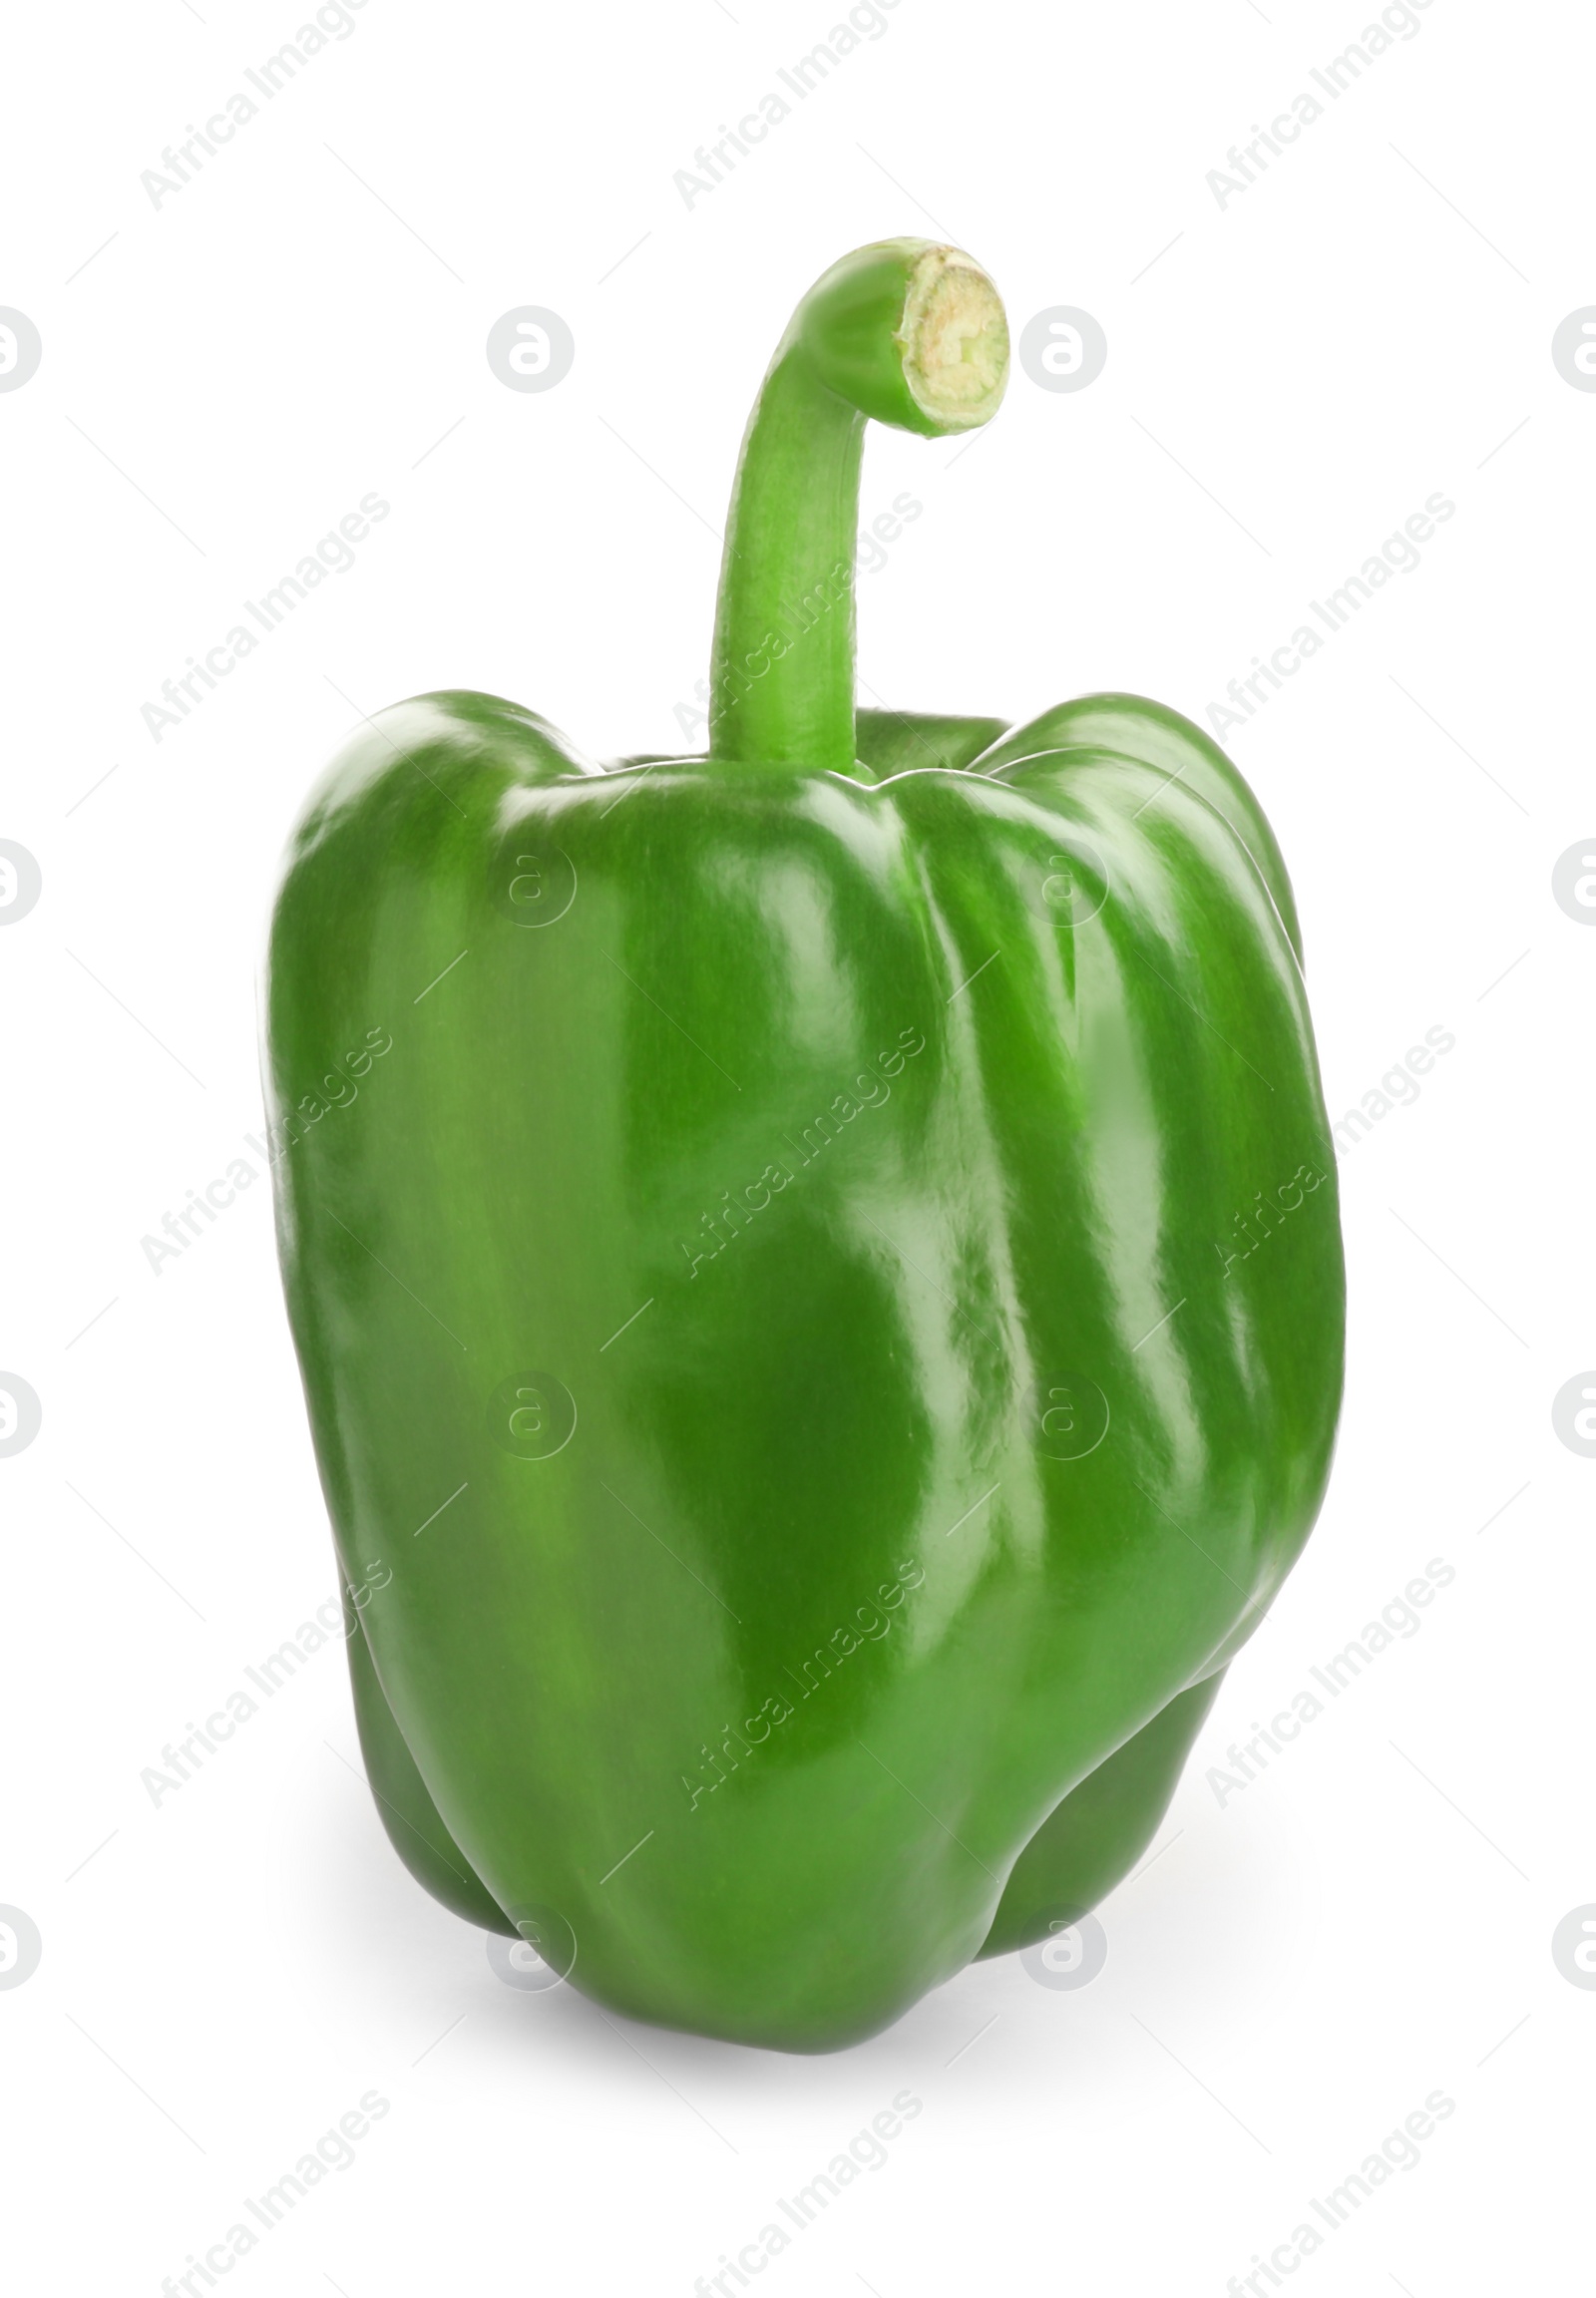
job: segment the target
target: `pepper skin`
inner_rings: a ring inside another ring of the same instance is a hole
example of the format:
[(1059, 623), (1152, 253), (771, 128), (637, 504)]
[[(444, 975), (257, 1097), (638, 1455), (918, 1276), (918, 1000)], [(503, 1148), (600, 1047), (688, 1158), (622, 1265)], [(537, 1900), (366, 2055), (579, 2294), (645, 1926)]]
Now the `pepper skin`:
[(525, 1938), (598, 2003), (647, 2021), (785, 2051), (828, 2051), (874, 2034), (977, 1956), (1023, 1946), (1110, 1889), (1151, 1838), (1222, 1670), (1262, 1616), (1310, 1531), (1328, 1476), (1342, 1382), (1344, 1292), (1336, 1181), (1284, 865), (1252, 793), (1205, 735), (1159, 705), (1114, 694), (1069, 702), (1010, 732), (998, 719), (854, 712), (852, 572), (866, 419), (937, 437), (987, 421), (1002, 395), (1007, 337), (995, 288), (968, 256), (907, 239), (848, 256), (801, 303), (758, 397), (735, 484), (716, 627), (708, 756), (596, 765), (518, 704), (461, 691), (407, 700), (365, 725), (331, 767), (294, 834), (272, 924), (267, 1058), (284, 1288), (349, 1606), (358, 1726), (380, 1811), (411, 1872), (469, 1921)]

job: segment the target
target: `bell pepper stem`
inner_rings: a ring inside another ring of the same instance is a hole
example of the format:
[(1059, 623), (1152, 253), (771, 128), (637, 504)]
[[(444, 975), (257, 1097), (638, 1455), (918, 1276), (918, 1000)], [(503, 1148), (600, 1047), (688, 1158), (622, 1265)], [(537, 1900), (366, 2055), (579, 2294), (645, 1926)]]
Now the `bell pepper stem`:
[(709, 755), (719, 761), (851, 772), (854, 764), (855, 576), (860, 473), (865, 425), (870, 418), (930, 438), (978, 428), (996, 412), (1006, 382), (1008, 343), (1002, 304), (990, 278), (970, 257), (944, 244), (902, 238), (857, 250), (826, 272), (798, 306), (768, 370), (748, 424), (733, 485), (719, 589), (711, 670)]

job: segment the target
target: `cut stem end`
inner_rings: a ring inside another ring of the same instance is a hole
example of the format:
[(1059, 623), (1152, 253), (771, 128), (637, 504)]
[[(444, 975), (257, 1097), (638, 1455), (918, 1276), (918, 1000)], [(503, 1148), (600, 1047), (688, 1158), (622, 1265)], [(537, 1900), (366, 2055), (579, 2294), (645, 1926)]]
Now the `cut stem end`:
[(976, 428), (988, 421), (1000, 402), (1007, 379), (1009, 344), (1005, 313), (993, 281), (971, 257), (949, 246), (929, 246), (920, 254), (912, 270), (899, 339), (905, 380), (916, 405), (941, 431), (956, 432)]

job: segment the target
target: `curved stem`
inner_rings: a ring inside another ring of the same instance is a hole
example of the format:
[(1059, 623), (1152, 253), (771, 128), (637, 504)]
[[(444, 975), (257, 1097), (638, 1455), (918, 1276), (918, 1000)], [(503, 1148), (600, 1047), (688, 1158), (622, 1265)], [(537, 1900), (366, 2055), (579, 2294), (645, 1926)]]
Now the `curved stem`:
[(979, 427), (996, 411), (1006, 379), (1007, 331), (997, 288), (971, 258), (949, 247), (907, 238), (860, 249), (829, 270), (798, 306), (766, 376), (746, 432), (732, 492), (717, 609), (711, 672), (710, 756), (727, 761), (850, 771), (854, 763), (854, 587), (860, 470), (866, 421), (873, 418), (928, 437)]

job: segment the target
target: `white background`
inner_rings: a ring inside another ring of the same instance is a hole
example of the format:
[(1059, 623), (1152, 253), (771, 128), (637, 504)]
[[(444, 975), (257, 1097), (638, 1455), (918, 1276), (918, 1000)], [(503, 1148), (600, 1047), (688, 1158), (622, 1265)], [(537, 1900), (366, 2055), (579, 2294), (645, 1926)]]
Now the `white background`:
[[(1053, 10), (907, 0), (721, 186), (686, 206), (671, 178), (838, 20), (823, 0), (710, 0), (566, 10), (375, 0), (188, 186), (154, 206), (139, 177), (297, 29), (290, 0), (104, 1), (11, 17), (0, 295), (43, 335), (39, 373), (0, 401), (6, 705), (0, 832), (38, 857), (43, 899), (0, 937), (8, 1098), (1, 1361), (43, 1399), (38, 1440), (3, 1461), (5, 1814), (0, 1897), (39, 1926), (43, 1961), (1, 2000), (9, 2288), (156, 2294), (370, 2090), (390, 2111), (226, 2279), (239, 2293), (690, 2292), (906, 2087), (924, 2111), (767, 2273), (772, 2293), (1224, 2292), (1437, 2089), (1456, 2109), (1289, 2285), (1419, 2298), (1571, 2284), (1596, 1999), (1555, 1967), (1553, 1928), (1596, 1896), (1589, 1771), (1592, 1463), (1557, 1440), (1551, 1398), (1596, 1358), (1587, 1192), (1592, 934), (1552, 900), (1556, 859), (1592, 833), (1589, 538), (1596, 401), (1553, 368), (1552, 330), (1595, 296), (1589, 175), (1593, 25), (1575, 7), (1439, 0), (1256, 183), (1221, 208), (1204, 178), (1364, 29), (1357, 0), (1212, 0)], [(1339, 1117), (1437, 1026), (1456, 1047), (1343, 1159), (1352, 1312), (1347, 1412), (1329, 1504), (1302, 1564), (1227, 1684), (1146, 1869), (1104, 1904), (1107, 1968), (1080, 1992), (1043, 1989), (1014, 1958), (974, 1967), (868, 2046), (819, 2061), (757, 2053), (608, 2020), (574, 1992), (518, 1993), (396, 1863), (361, 1777), (337, 1641), (158, 1808), (140, 1773), (334, 1591), (334, 1570), (278, 1289), (263, 1180), (157, 1276), (140, 1242), (259, 1132), (254, 983), (276, 857), (305, 787), (363, 710), (434, 686), (484, 687), (541, 710), (594, 755), (670, 746), (705, 663), (722, 513), (746, 406), (797, 294), (849, 245), (899, 231), (954, 237), (994, 270), (1014, 325), (1055, 304), (1096, 315), (1110, 356), (1090, 389), (1049, 393), (1017, 371), (999, 419), (972, 446), (871, 435), (864, 510), (911, 490), (925, 511), (861, 587), (861, 680), (892, 704), (1027, 714), (1070, 693), (1123, 686), (1202, 714), (1437, 490), (1456, 516), (1229, 744), (1279, 831), (1301, 902), (1328, 1098)], [(157, 744), (140, 710), (372, 490), (392, 515), (228, 681)], [(1206, 1775), (1435, 1557), (1455, 1580), (1267, 1771), (1221, 1803)], [(506, 390), (483, 354), (492, 321), (522, 303), (566, 317), (577, 363), (547, 394)]]

